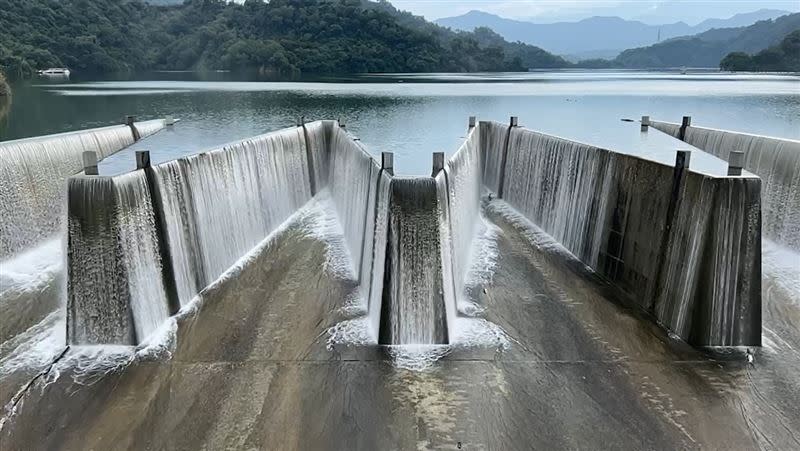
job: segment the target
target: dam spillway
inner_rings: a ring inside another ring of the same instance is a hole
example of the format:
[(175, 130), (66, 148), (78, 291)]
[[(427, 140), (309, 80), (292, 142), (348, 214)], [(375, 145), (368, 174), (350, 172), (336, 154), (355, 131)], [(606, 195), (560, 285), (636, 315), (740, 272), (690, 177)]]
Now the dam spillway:
[(382, 321), (379, 340), (380, 344), (412, 344), (423, 345), (448, 343), (447, 316), (445, 308), (440, 243), (440, 233), (436, 182), (431, 178), (414, 179), (398, 178), (393, 181), (389, 204), (389, 220), (384, 281), (384, 291), (381, 315)]
[[(793, 430), (795, 408), (779, 401), (800, 392), (795, 382), (785, 379), (798, 363), (791, 353), (759, 354), (770, 374), (752, 370), (740, 361), (714, 360), (687, 346), (760, 344), (761, 306), (759, 179), (751, 174), (734, 177), (693, 167), (684, 158), (667, 163), (639, 158), (506, 124), (484, 121), (469, 129), (461, 148), (426, 178), (394, 177), (389, 158), (375, 162), (347, 129), (332, 121), (320, 121), (262, 135), (197, 155), (112, 177), (82, 176), (70, 180), (69, 200), (86, 199), (71, 209), (70, 232), (84, 222), (92, 225), (106, 210), (111, 231), (98, 235), (88, 226), (74, 269), (122, 268), (102, 278), (119, 279), (117, 304), (75, 292), (76, 298), (94, 302), (98, 327), (72, 313), (68, 330), (88, 330), (86, 342), (120, 344), (102, 337), (119, 322), (103, 320), (107, 307), (127, 310), (131, 357), (120, 372), (90, 372), (92, 383), (82, 386), (85, 369), (71, 366), (84, 347), (77, 341), (55, 369), (64, 375), (39, 390), (29, 390), (0, 429), (0, 437), (13, 445), (36, 439), (44, 446), (105, 447), (148, 447), (406, 448), (423, 443), (436, 448), (455, 444), (556, 447), (571, 443), (654, 448), (751, 445), (758, 443), (749, 422), (762, 426), (772, 442), (790, 446), (793, 438), (767, 426), (781, 422)], [(443, 342), (444, 330), (452, 353), (421, 373), (384, 365), (379, 353), (383, 324), (407, 326), (389, 346)], [(497, 229), (494, 277), (466, 294), (481, 249), (475, 248), (476, 236), (487, 221)], [(514, 342), (506, 349), (463, 339), (463, 320), (499, 326)], [(146, 318), (163, 318), (168, 358), (154, 351), (146, 333)], [(366, 341), (325, 341), (341, 324), (366, 325)], [(107, 246), (99, 237), (109, 235), (148, 244), (100, 252), (114, 261), (92, 262), (90, 257)], [(179, 288), (180, 312), (168, 300), (170, 282)], [(137, 299), (162, 305), (143, 315), (137, 312)], [(485, 311), (470, 318), (461, 304), (468, 299)], [(402, 323), (403, 312), (419, 315), (427, 324)], [(576, 423), (575, 416), (593, 419), (591, 431)], [(61, 427), (49, 434), (35, 417)], [(96, 409), (79, 413), (77, 405), (91, 401)], [(69, 281), (89, 289), (101, 282)], [(708, 402), (717, 406), (715, 415), (705, 415)], [(89, 188), (86, 180), (111, 186)], [(396, 266), (410, 261), (411, 272)], [(136, 264), (150, 262), (146, 272)]]
[(100, 161), (161, 130), (174, 121), (163, 119), (137, 122), (128, 117), (125, 124), (16, 140), (0, 142), (0, 297), (0, 345), (43, 320), (46, 316), (64, 306), (66, 268), (62, 262), (66, 225), (67, 208), (66, 185), (69, 177), (84, 169), (84, 154), (88, 152)]
[(729, 160), (732, 152), (743, 152), (741, 167), (757, 175), (762, 179), (763, 187), (762, 205), (764, 217), (763, 231), (765, 236), (796, 251), (800, 250), (800, 141), (776, 138), (739, 132), (690, 125), (692, 119), (688, 117), (687, 125), (657, 121), (650, 121), (652, 127), (725, 160)]
[[(678, 152), (674, 167), (509, 125), (481, 121), (473, 130), (453, 162), (431, 178), (391, 178), (388, 200), (380, 200), (378, 164), (336, 123), (326, 121), (286, 129), (143, 170), (152, 172), (154, 194), (141, 182), (140, 198), (101, 197), (100, 203), (112, 201), (110, 213), (98, 213), (101, 222), (129, 226), (145, 244), (108, 260), (86, 258), (86, 254), (110, 256), (103, 237), (112, 226), (88, 227), (101, 205), (70, 210), (70, 229), (102, 235), (69, 240), (82, 249), (69, 252), (70, 264), (68, 330), (87, 328), (76, 306), (92, 304), (93, 344), (118, 343), (122, 336), (134, 337), (123, 344), (138, 344), (143, 337), (122, 330), (109, 334), (102, 320), (105, 308), (114, 319), (130, 304), (131, 331), (153, 329), (136, 322), (151, 322), (152, 311), (133, 307), (155, 301), (161, 314), (169, 303), (163, 289), (143, 290), (140, 285), (174, 286), (182, 306), (313, 197), (312, 189), (329, 190), (341, 226), (353, 276), (368, 309), (380, 309), (379, 330), (370, 331), (383, 344), (446, 344), (464, 282), (466, 255), (478, 213), (480, 185), (487, 188), (551, 236), (613, 286), (619, 298), (652, 316), (660, 325), (695, 346), (758, 346), (760, 339), (760, 179), (749, 174), (731, 177), (690, 170), (690, 152)], [(377, 222), (377, 206), (387, 207), (383, 272), (375, 272)], [(93, 184), (70, 183), (69, 202), (94, 198)], [(112, 187), (128, 186), (127, 179), (146, 180), (145, 176), (128, 174), (111, 178)], [(92, 289), (112, 283), (120, 291), (96, 297)], [(137, 258), (150, 254), (154, 270), (146, 273), (132, 268), (144, 268)], [(99, 274), (103, 280), (79, 281), (85, 274)], [(111, 268), (127, 270), (112, 277)], [(160, 262), (161, 255), (169, 255), (170, 261)], [(148, 246), (151, 236), (161, 241)], [(135, 311), (148, 312), (146, 320)], [(381, 302), (371, 302), (381, 292)], [(154, 278), (138, 280), (140, 274)]]

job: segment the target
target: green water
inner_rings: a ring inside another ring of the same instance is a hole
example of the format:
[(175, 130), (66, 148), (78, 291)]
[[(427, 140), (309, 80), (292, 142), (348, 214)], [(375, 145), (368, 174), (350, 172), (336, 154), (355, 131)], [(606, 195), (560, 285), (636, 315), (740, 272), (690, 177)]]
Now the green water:
[[(64, 81), (40, 79), (13, 85), (14, 95), (8, 116), (0, 122), (0, 140), (5, 140), (119, 123), (126, 114), (146, 119), (169, 115), (182, 119), (178, 125), (136, 145), (151, 151), (154, 162), (164, 161), (271, 130), (292, 125), (303, 115), (309, 120), (344, 118), (349, 128), (374, 152), (393, 151), (398, 174), (422, 174), (430, 172), (430, 153), (436, 151), (454, 152), (466, 130), (468, 116), (505, 121), (512, 115), (519, 116), (522, 125), (542, 131), (611, 148), (621, 144), (619, 133), (620, 119), (648, 115), (658, 120), (679, 121), (682, 115), (691, 115), (695, 124), (798, 139), (800, 135), (800, 78), (792, 76), (706, 73), (685, 75), (663, 72), (562, 71), (513, 74), (428, 74), (346, 77), (288, 82), (247, 81), (244, 77), (225, 74), (169, 73), (145, 74), (130, 80), (96, 81)], [(133, 158), (127, 150), (103, 162), (104, 170), (117, 171), (133, 167)]]

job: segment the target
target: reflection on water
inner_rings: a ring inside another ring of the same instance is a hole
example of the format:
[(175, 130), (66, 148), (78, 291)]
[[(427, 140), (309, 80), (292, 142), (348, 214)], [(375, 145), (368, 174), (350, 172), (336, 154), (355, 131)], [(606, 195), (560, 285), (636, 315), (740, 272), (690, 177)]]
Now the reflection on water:
[[(174, 129), (155, 136), (135, 146), (151, 150), (155, 163), (296, 123), (296, 119), (346, 118), (348, 126), (373, 152), (394, 151), (396, 170), (399, 174), (429, 174), (431, 151), (455, 152), (465, 132), (469, 115), (506, 122), (511, 114), (519, 116), (522, 125), (560, 136), (621, 150), (638, 148), (638, 134), (630, 134), (631, 127), (620, 128), (619, 118), (637, 118), (644, 114), (660, 120), (679, 121), (682, 115), (692, 115), (695, 124), (800, 139), (800, 77), (777, 75), (739, 75), (710, 72), (687, 75), (631, 71), (562, 71), (506, 74), (392, 74), (351, 77), (331, 77), (289, 82), (255, 82), (234, 73), (155, 73), (124, 81), (77, 81), (62, 83), (38, 80), (15, 86), (15, 100), (7, 120), (0, 123), (0, 140), (100, 126), (121, 121), (124, 115), (135, 114), (144, 119), (171, 115), (183, 119)], [(105, 161), (100, 171), (119, 171), (133, 168), (133, 148)]]
[(0, 121), (4, 120), (8, 114), (10, 110), (12, 101), (11, 96), (0, 96)]

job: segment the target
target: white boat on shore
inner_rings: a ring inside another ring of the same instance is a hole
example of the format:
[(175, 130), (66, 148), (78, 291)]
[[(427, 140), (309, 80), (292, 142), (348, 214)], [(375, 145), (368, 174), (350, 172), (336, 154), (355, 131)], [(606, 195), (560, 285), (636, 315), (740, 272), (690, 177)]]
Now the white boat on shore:
[(38, 72), (39, 75), (48, 76), (63, 76), (68, 77), (70, 74), (70, 70), (67, 68), (50, 68), (46, 69), (40, 70)]

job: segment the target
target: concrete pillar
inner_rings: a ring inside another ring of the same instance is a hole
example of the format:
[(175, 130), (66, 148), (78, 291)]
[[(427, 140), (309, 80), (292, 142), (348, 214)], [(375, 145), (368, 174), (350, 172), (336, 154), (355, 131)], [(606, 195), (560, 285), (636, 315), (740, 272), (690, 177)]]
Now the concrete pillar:
[(510, 121), (510, 126), (513, 127), (518, 127), (518, 117), (516, 116), (511, 116)]
[(135, 151), (136, 166), (137, 170), (141, 169), (145, 169), (151, 167), (150, 151), (145, 150)]
[(135, 141), (137, 141), (141, 139), (141, 137), (135, 125), (135, 116), (130, 115), (126, 115), (125, 118), (124, 122), (131, 130), (134, 140)]
[(642, 116), (641, 121), (641, 131), (645, 132), (649, 130), (648, 129), (650, 125), (650, 117), (648, 116)]
[(84, 170), (85, 175), (98, 175), (98, 162), (96, 153), (93, 151), (84, 151), (82, 155)]
[(681, 140), (685, 140), (686, 133), (686, 129), (691, 126), (691, 116), (683, 116), (682, 121), (682, 123), (679, 132), (679, 139)]
[(313, 197), (317, 192), (316, 179), (316, 171), (314, 165), (314, 160), (313, 151), (311, 147), (311, 141), (309, 138), (308, 131), (305, 125), (306, 123), (305, 116), (301, 116), (298, 121), (297, 126), (302, 127), (306, 153), (308, 171), (308, 175), (310, 192)]
[(469, 129), (471, 129), (475, 127), (477, 123), (477, 119), (476, 116), (470, 116), (469, 119)]
[(675, 166), (676, 170), (688, 169), (690, 164), (691, 151), (687, 150), (678, 150), (676, 153), (676, 161)]
[(346, 124), (345, 119), (340, 117), (339, 119), (338, 117), (338, 123), (339, 127), (344, 128), (346, 127)]
[(729, 155), (728, 163), (729, 163), (727, 176), (741, 176), (745, 161), (745, 156), (744, 152), (740, 151), (731, 151)]
[(394, 175), (393, 158), (393, 153), (389, 152), (381, 152), (381, 168), (386, 172), (393, 176)]
[(434, 152), (432, 160), (432, 177), (435, 177), (440, 171), (444, 170), (444, 159), (445, 155), (444, 152)]

